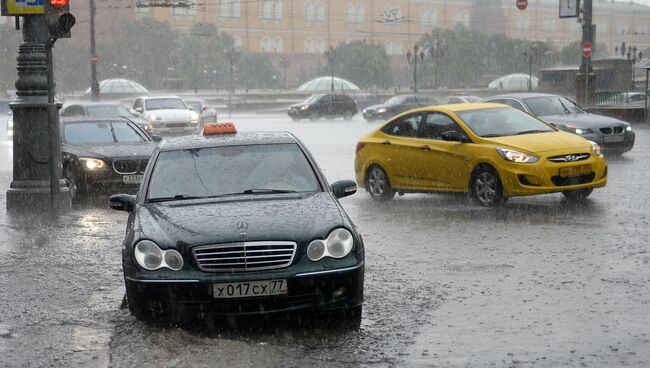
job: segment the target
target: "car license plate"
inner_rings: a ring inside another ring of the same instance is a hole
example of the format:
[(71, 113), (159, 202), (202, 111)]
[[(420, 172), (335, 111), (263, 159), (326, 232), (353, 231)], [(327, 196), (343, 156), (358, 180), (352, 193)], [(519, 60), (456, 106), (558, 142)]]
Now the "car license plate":
[(143, 178), (143, 175), (125, 175), (127, 176), (123, 176), (123, 183), (128, 184), (140, 184)]
[(619, 135), (615, 136), (606, 136), (604, 137), (604, 141), (605, 143), (620, 142), (624, 141), (624, 135)]
[(560, 176), (573, 176), (587, 173), (591, 171), (591, 165), (586, 164), (588, 165), (584, 165), (572, 166), (560, 168), (559, 173)]
[(283, 295), (288, 293), (287, 284), (287, 279), (277, 279), (275, 280), (256, 281), (246, 282), (213, 284), (213, 294), (215, 299), (254, 297), (276, 295)]

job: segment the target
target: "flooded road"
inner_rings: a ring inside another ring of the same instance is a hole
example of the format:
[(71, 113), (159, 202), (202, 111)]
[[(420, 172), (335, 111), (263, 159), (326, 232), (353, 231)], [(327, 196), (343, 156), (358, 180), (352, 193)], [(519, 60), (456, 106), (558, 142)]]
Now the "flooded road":
[[(146, 325), (132, 318), (122, 304), (124, 291), (120, 254), (126, 214), (106, 209), (104, 199), (63, 216), (58, 225), (44, 225), (8, 216), (4, 211), (4, 196), (11, 180), (10, 159), (1, 154), (0, 267), (0, 366), (125, 367), (468, 367), (650, 366), (650, 257), (649, 192), (650, 129), (638, 128), (635, 150), (609, 162), (609, 184), (598, 190), (583, 205), (572, 205), (560, 194), (510, 199), (502, 209), (482, 209), (458, 195), (405, 195), (385, 204), (375, 204), (364, 191), (340, 201), (360, 229), (366, 243), (366, 271), (364, 315), (359, 331), (344, 330), (333, 321), (276, 317), (237, 321), (235, 327), (220, 323), (186, 328)], [(379, 124), (365, 122), (358, 116), (352, 121), (291, 122), (288, 117), (243, 115), (232, 117), (240, 130), (288, 130), (305, 142), (330, 182), (353, 178), (354, 147), (358, 138)]]

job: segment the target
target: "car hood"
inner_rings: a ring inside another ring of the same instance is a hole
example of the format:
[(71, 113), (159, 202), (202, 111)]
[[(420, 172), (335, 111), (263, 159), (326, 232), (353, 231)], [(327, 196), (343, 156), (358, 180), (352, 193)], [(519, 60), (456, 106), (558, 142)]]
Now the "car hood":
[(189, 122), (191, 113), (191, 110), (183, 109), (161, 109), (157, 110), (153, 110), (149, 111), (145, 114), (146, 119), (150, 117), (148, 116), (154, 115), (161, 119), (156, 121), (164, 122), (168, 122), (170, 121), (175, 122), (179, 121), (184, 122)]
[(62, 151), (80, 156), (95, 158), (135, 157), (149, 157), (158, 143), (155, 142), (140, 142), (136, 143), (115, 143), (107, 144), (81, 145), (63, 144)]
[(365, 110), (369, 110), (372, 111), (376, 110), (380, 108), (388, 108), (388, 106), (384, 104), (375, 104), (377, 105), (372, 105), (365, 108)]
[[(344, 220), (339, 205), (328, 192), (320, 193), (244, 196), (204, 200), (200, 200), (148, 203), (137, 207), (135, 225), (136, 237), (150, 239), (162, 245), (181, 247), (185, 244), (189, 246), (248, 241), (271, 240), (294, 241), (298, 243), (308, 242), (316, 238), (324, 239), (333, 228), (343, 226)], [(243, 224), (247, 227), (241, 230)]]
[(588, 113), (583, 113), (581, 114), (555, 115), (538, 116), (544, 121), (558, 125), (564, 125), (568, 124), (573, 125), (579, 128), (598, 128), (624, 125), (626, 126), (630, 124), (611, 117)]
[(560, 131), (542, 133), (519, 135), (489, 138), (485, 138), (484, 140), (496, 145), (532, 153), (538, 153), (558, 151), (559, 152), (591, 152), (591, 144), (585, 139), (577, 135)]

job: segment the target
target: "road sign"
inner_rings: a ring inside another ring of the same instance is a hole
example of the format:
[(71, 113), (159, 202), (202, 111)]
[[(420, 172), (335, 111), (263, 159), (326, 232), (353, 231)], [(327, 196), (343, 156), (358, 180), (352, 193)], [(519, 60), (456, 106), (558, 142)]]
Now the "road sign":
[(559, 18), (574, 18), (578, 17), (579, 13), (580, 4), (580, 0), (560, 0), (559, 7)]
[(585, 58), (590, 58), (592, 55), (592, 44), (589, 42), (585, 42), (583, 46), (582, 47), (582, 53)]
[(44, 0), (2, 0), (2, 15), (5, 16), (29, 15), (32, 14), (44, 14)]
[(99, 59), (98, 55), (94, 54), (91, 54), (90, 59), (91, 63), (94, 65), (96, 65), (98, 63)]
[(528, 5), (528, 1), (526, 0), (517, 0), (516, 3), (517, 8), (522, 11), (526, 9)]

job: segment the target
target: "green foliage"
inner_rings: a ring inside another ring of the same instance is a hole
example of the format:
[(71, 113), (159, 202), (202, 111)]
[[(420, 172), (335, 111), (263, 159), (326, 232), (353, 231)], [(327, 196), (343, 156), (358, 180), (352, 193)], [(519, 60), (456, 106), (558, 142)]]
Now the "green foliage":
[[(581, 60), (581, 51), (582, 41), (575, 41), (562, 48), (559, 53), (559, 59), (562, 64), (571, 65), (576, 65), (580, 64)], [(607, 45), (603, 43), (597, 43), (593, 54), (592, 59), (600, 59), (605, 58), (609, 56), (607, 49)]]
[[(349, 80), (356, 84), (361, 88), (378, 87), (387, 87), (393, 84), (393, 79), (387, 54), (383, 46), (365, 41), (352, 41), (352, 42), (338, 45), (334, 50), (335, 59), (334, 64), (334, 74), (339, 77)], [(323, 75), (330, 75), (327, 64), (322, 71)]]
[(5, 91), (9, 89), (14, 89), (14, 84), (17, 78), (16, 59), (18, 48), (22, 38), (20, 31), (16, 31), (13, 27), (0, 25), (0, 55), (2, 55), (0, 58), (0, 98), (4, 95)]

